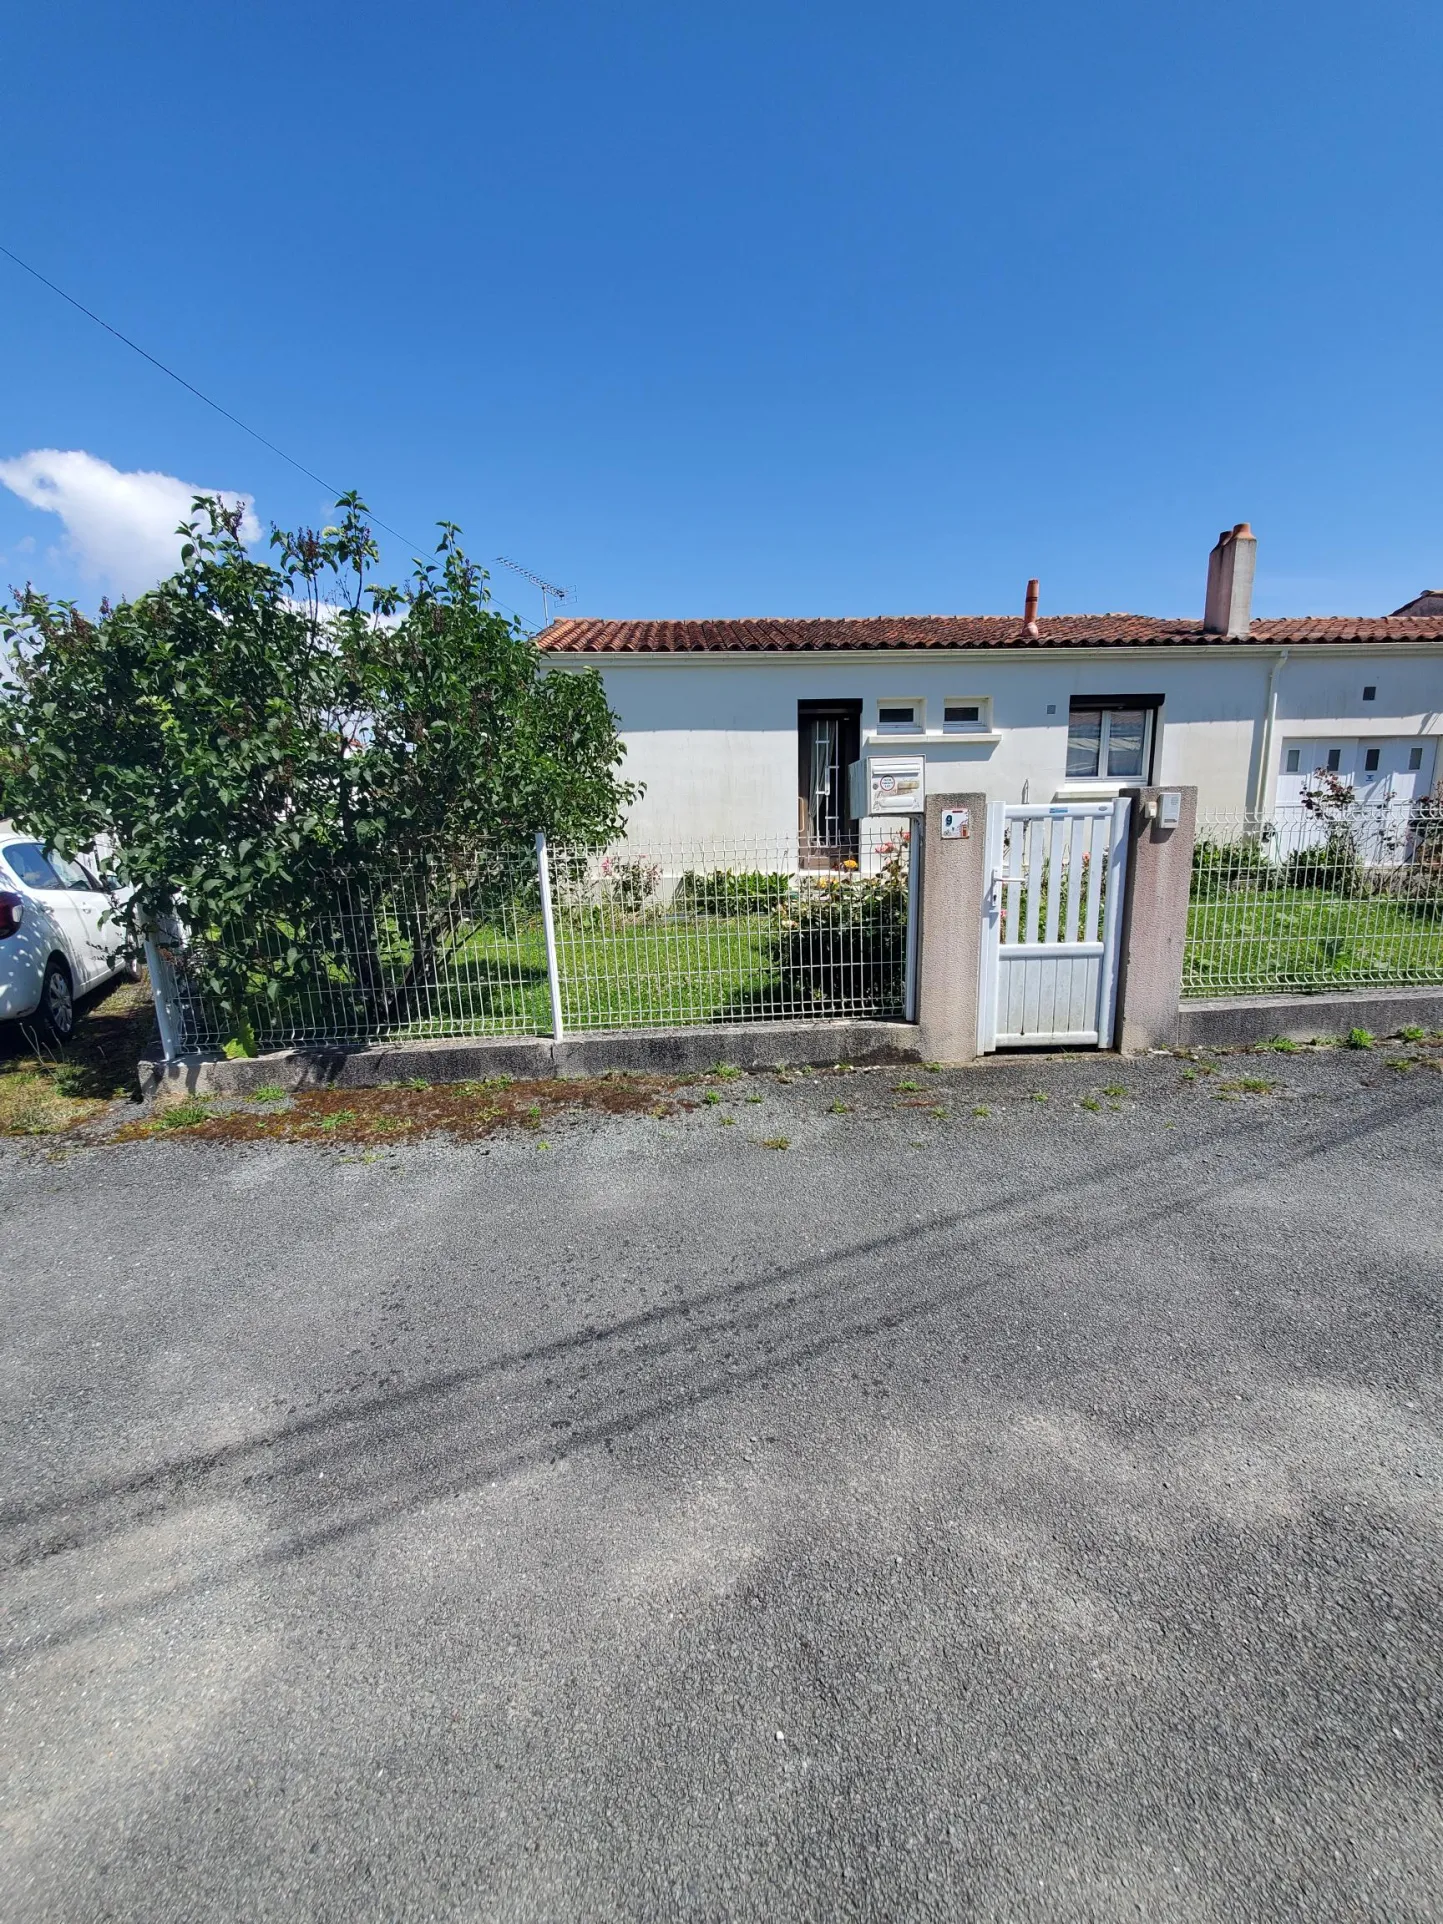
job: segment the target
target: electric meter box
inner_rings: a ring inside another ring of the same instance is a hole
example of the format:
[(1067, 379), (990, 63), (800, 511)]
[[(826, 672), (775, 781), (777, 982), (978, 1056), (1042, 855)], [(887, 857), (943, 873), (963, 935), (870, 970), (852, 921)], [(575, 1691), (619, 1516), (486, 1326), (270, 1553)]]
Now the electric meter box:
[(925, 811), (925, 757), (920, 755), (870, 756), (850, 765), (850, 811), (854, 818), (882, 815), (918, 815)]

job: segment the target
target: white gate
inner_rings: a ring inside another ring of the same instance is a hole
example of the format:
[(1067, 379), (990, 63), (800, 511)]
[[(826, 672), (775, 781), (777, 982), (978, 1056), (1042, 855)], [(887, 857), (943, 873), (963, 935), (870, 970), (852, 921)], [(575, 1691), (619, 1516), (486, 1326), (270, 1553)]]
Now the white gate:
[(988, 889), (984, 901), (979, 997), (978, 1050), (984, 1054), (1002, 1046), (1111, 1045), (1116, 991), (1118, 945), (1125, 888), (1129, 800), (1088, 803), (989, 806), (987, 826)]

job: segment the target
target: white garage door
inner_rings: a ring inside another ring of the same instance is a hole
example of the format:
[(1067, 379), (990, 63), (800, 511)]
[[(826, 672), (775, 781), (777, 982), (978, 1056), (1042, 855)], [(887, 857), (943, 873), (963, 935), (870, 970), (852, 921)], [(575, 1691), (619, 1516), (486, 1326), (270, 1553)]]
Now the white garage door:
[(1277, 795), (1278, 809), (1301, 807), (1304, 790), (1315, 782), (1317, 771), (1330, 771), (1351, 784), (1359, 804), (1406, 803), (1422, 799), (1431, 793), (1434, 772), (1435, 744), (1430, 738), (1287, 738), (1282, 742)]

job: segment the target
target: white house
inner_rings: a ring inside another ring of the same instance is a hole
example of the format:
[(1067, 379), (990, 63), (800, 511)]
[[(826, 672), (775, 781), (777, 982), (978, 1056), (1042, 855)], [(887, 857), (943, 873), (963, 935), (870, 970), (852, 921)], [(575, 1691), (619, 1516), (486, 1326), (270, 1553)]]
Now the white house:
[(628, 826), (634, 844), (812, 848), (832, 855), (854, 844), (883, 762), (918, 773), (928, 792), (984, 791), (992, 799), (1045, 801), (1107, 795), (1132, 782), (1197, 785), (1200, 816), (1221, 825), (1296, 803), (1312, 771), (1327, 767), (1352, 782), (1360, 799), (1413, 800), (1433, 793), (1437, 739), (1443, 728), (1443, 594), (1427, 593), (1390, 616), (1250, 619), (1256, 540), (1245, 523), (1223, 534), (1212, 554), (1203, 620), (1117, 614), (1037, 617), (1035, 582), (1023, 617), (987, 616), (632, 621), (577, 618), (554, 621), (537, 640), (552, 665), (599, 668), (628, 748), (625, 775), (646, 785)]

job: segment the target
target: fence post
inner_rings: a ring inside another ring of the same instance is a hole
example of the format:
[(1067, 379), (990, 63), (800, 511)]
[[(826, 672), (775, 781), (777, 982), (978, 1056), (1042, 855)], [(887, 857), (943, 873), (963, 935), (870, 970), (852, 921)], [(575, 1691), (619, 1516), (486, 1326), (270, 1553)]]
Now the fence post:
[(551, 1007), (553, 1039), (560, 1041), (564, 1034), (559, 969), (550, 879), (549, 853), (545, 833), (537, 830), (535, 840)]
[(164, 1061), (175, 1061), (184, 1053), (183, 1023), (173, 966), (163, 944), (179, 941), (179, 930), (172, 917), (168, 918), (166, 926), (147, 930), (144, 939), (144, 950)]
[(904, 1008), (905, 1020), (910, 1023), (917, 1022), (918, 961), (920, 942), (921, 893), (921, 855), (925, 817), (919, 815), (911, 818), (908, 846), (908, 881)]
[[(1125, 1054), (1174, 1045), (1177, 1038), (1191, 887), (1197, 799), (1197, 787), (1150, 787), (1123, 789), (1132, 804), (1128, 874), (1120, 942), (1115, 1047)], [(1178, 797), (1177, 823), (1165, 824), (1164, 796)]]
[[(985, 883), (987, 797), (978, 792), (927, 796), (920, 862), (921, 906), (917, 983), (917, 1018), (924, 1057), (946, 1063), (967, 1063), (977, 1056), (978, 1003), (982, 905)], [(942, 838), (943, 809), (966, 812), (966, 833)]]

